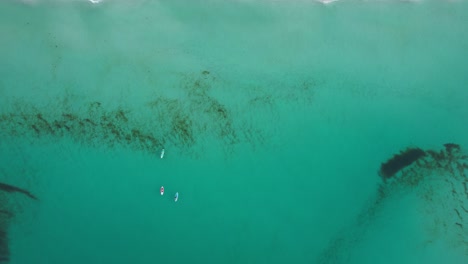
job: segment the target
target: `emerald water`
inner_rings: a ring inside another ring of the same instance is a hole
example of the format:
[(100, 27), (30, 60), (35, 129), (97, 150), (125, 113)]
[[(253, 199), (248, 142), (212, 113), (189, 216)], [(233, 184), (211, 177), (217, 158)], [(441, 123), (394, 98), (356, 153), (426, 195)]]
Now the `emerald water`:
[[(39, 200), (30, 199), (20, 193), (2, 193), (1, 204), (15, 215), (0, 223), (8, 233), (8, 254), (0, 250), (0, 263), (322, 263), (468, 263), (468, 192), (467, 188), (468, 110), (468, 4), (464, 1), (339, 1), (328, 4), (311, 1), (105, 1), (95, 4), (84, 1), (1, 1), (0, 6), (0, 181), (32, 192)], [(380, 165), (407, 148), (420, 148), (439, 161), (422, 161), (401, 170), (394, 181), (384, 183), (378, 173)], [(443, 146), (447, 143), (459, 144), (461, 150), (454, 156)], [(175, 192), (181, 194), (177, 203), (173, 199)], [(166, 156), (159, 158), (164, 147)], [(164, 185), (165, 195), (158, 191)]]

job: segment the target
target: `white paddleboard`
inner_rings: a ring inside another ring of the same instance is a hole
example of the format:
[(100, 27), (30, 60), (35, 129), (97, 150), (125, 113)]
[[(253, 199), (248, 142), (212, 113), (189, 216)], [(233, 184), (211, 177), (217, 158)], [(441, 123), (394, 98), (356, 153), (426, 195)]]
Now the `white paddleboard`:
[(160, 156), (161, 160), (163, 158), (165, 153), (165, 149), (163, 148), (161, 152)]
[(177, 191), (174, 198), (175, 203), (176, 201), (177, 203), (179, 195)]
[(163, 195), (164, 193), (164, 188), (162, 185), (160, 189), (160, 194)]

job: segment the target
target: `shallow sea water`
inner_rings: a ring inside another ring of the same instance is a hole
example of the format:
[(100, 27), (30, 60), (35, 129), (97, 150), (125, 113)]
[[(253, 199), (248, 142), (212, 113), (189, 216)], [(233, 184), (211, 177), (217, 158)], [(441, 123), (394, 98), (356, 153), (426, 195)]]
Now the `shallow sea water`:
[[(468, 259), (468, 202), (466, 164), (468, 103), (468, 4), (464, 1), (338, 1), (327, 5), (312, 1), (115, 1), (93, 3), (82, 1), (1, 1), (0, 11), (0, 181), (23, 188), (40, 198), (36, 201), (13, 193), (0, 198), (16, 215), (8, 223), (9, 263), (338, 263), (466, 263)], [(445, 143), (460, 144), (461, 152), (434, 165), (417, 164), (403, 170), (399, 179), (384, 184), (378, 172), (382, 163), (409, 147), (443, 152)], [(158, 189), (164, 184), (166, 193), (161, 197)], [(172, 199), (176, 191), (181, 195), (177, 203)]]

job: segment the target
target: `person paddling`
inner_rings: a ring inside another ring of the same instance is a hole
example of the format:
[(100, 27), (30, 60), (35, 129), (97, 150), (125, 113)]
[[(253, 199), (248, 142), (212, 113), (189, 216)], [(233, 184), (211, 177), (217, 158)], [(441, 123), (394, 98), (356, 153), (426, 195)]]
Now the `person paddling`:
[(177, 191), (174, 198), (175, 203), (176, 202), (178, 201), (179, 194)]

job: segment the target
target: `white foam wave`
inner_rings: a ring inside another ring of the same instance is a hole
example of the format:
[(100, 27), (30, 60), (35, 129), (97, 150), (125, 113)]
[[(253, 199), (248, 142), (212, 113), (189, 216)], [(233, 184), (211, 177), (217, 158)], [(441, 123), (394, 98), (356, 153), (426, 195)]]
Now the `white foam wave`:
[[(295, 2), (303, 2), (316, 3), (325, 5), (329, 5), (342, 3), (357, 2), (355, 3), (364, 2), (373, 3), (380, 2), (413, 3), (434, 2), (457, 3), (466, 2), (466, 0), (230, 0), (236, 2)], [(55, 3), (59, 2), (63, 3), (82, 2), (87, 2), (91, 4), (101, 4), (105, 2), (110, 3), (125, 3), (129, 4), (132, 3), (134, 4), (144, 2), (151, 2), (153, 1), (139, 0), (83, 0), (16, 0), (16, 1), (32, 5), (44, 3), (49, 3), (53, 2)], [(157, 0), (153, 2), (158, 2)]]
[(331, 3), (339, 1), (340, 0), (316, 0), (319, 2), (323, 4), (331, 4)]
[(54, 3), (58, 3), (62, 2), (63, 3), (82, 2), (88, 2), (94, 4), (98, 4), (103, 2), (105, 0), (19, 0), (17, 1), (26, 4), (35, 5), (35, 4)]

